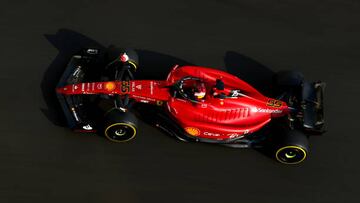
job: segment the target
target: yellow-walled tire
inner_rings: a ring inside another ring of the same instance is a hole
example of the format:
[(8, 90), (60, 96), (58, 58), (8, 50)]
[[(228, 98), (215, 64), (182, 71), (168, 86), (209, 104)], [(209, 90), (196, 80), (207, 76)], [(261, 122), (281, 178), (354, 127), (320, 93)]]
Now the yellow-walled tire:
[(299, 146), (289, 145), (288, 146), (284, 146), (280, 148), (276, 151), (275, 157), (278, 162), (285, 164), (298, 164), (302, 162), (306, 159), (307, 155), (307, 151), (303, 148)]
[(308, 138), (306, 135), (299, 131), (295, 130), (289, 130), (285, 135), (283, 139), (280, 143), (275, 150), (275, 154), (274, 155), (276, 160), (281, 163), (286, 164), (298, 164), (302, 162), (307, 158), (309, 150), (309, 145)]
[(103, 132), (104, 136), (109, 140), (113, 142), (126, 142), (131, 140), (136, 136), (137, 132), (137, 125), (136, 127), (137, 120), (135, 116), (130, 112), (123, 112), (117, 109), (113, 109), (105, 115), (104, 121)]

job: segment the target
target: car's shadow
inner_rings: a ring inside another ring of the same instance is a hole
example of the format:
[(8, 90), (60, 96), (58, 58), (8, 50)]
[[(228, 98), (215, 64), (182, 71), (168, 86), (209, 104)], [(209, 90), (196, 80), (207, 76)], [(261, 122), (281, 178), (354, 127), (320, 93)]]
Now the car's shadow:
[[(44, 73), (40, 86), (47, 108), (42, 108), (41, 110), (46, 117), (54, 124), (60, 126), (66, 126), (65, 118), (62, 111), (56, 96), (55, 91), (56, 86), (67, 64), (72, 56), (84, 48), (97, 48), (104, 51), (115, 50), (114, 52), (122, 49), (112, 46), (106, 47), (93, 39), (77, 32), (67, 29), (61, 29), (55, 34), (45, 34), (44, 36), (58, 51), (57, 55)], [(230, 73), (237, 76), (247, 82), (265, 95), (269, 95), (271, 91), (272, 78), (275, 73), (271, 70), (258, 62), (242, 54), (232, 51), (227, 51), (224, 58), (226, 70)], [(135, 49), (139, 56), (139, 65), (140, 67), (135, 76), (138, 79), (156, 79), (160, 80), (165, 79), (170, 70), (175, 65), (193, 65), (193, 64), (185, 60), (169, 55), (147, 50)]]
[(273, 77), (275, 73), (269, 68), (265, 66), (253, 59), (249, 57), (239, 53), (232, 51), (227, 51), (224, 58), (225, 65), (227, 72), (237, 76), (251, 85), (263, 94), (268, 96), (272, 94)]
[[(60, 126), (65, 126), (66, 124), (61, 107), (57, 99), (55, 91), (56, 86), (70, 59), (74, 55), (84, 48), (97, 48), (101, 51), (112, 52), (112, 55), (123, 48), (119, 47), (116, 47), (112, 45), (106, 47), (93, 39), (77, 32), (67, 29), (59, 29), (56, 34), (45, 34), (44, 36), (58, 51), (57, 55), (45, 71), (41, 82), (40, 86), (44, 100), (48, 108), (41, 108), (42, 113), (54, 124)], [(181, 59), (168, 55), (152, 51), (139, 49), (135, 49), (139, 56), (139, 66), (141, 67), (135, 74), (136, 79), (156, 79), (160, 80), (166, 78), (168, 73), (174, 65), (191, 65), (191, 63)]]
[(66, 122), (56, 96), (55, 91), (56, 86), (66, 66), (73, 54), (79, 51), (83, 47), (102, 47), (99, 43), (81, 34), (65, 29), (61, 29), (55, 34), (45, 34), (44, 36), (58, 51), (58, 53), (54, 59), (48, 67), (44, 73), (40, 86), (44, 100), (48, 108), (42, 108), (41, 110), (46, 117), (55, 125), (64, 126)]
[[(274, 84), (273, 80), (275, 73), (274, 71), (257, 61), (245, 55), (232, 51), (226, 51), (224, 59), (226, 69), (228, 73), (235, 75), (248, 83), (263, 94), (270, 97), (274, 96)], [(268, 137), (272, 135), (275, 131), (274, 125), (269, 124), (258, 131), (253, 135), (262, 137), (263, 136)], [(269, 158), (273, 158), (273, 151), (274, 145), (269, 145), (268, 143), (264, 143), (264, 147), (256, 148), (254, 149)]]
[(176, 65), (193, 65), (193, 64), (189, 62), (179, 58), (165, 54), (160, 53), (152, 51), (139, 49), (135, 49), (138, 54), (139, 58), (139, 63), (141, 68), (139, 70), (136, 74), (137, 79), (149, 79), (162, 80), (166, 79), (167, 76), (171, 69)]

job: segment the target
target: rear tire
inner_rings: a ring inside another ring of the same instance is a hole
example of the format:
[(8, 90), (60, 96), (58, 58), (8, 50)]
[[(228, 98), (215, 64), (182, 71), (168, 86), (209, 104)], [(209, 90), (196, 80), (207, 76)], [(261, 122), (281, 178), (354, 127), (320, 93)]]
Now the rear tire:
[(123, 112), (120, 110), (115, 108), (106, 113), (105, 115), (103, 129), (103, 133), (108, 140), (115, 142), (125, 142), (129, 141), (135, 137), (137, 132), (137, 120), (135, 116), (130, 112)]
[(277, 147), (275, 151), (275, 159), (281, 163), (286, 164), (298, 164), (304, 161), (306, 158), (309, 151), (309, 145), (308, 138), (306, 135), (299, 131), (295, 130), (289, 130), (285, 135), (280, 143)]

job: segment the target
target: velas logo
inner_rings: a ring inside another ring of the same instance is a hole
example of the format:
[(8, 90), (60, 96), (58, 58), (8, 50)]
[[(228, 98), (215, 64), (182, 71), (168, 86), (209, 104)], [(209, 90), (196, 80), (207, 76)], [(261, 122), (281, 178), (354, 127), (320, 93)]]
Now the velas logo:
[(198, 128), (192, 127), (186, 127), (185, 130), (187, 133), (193, 136), (199, 136), (200, 134), (200, 130)]

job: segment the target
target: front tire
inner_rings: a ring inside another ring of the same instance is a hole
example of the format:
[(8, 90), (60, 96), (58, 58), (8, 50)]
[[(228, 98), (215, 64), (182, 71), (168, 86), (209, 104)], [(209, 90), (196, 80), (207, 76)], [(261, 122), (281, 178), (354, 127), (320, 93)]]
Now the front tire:
[(103, 129), (103, 133), (108, 140), (115, 142), (126, 142), (131, 140), (136, 136), (137, 132), (137, 124), (136, 126), (137, 121), (136, 117), (130, 112), (123, 112), (115, 108), (111, 110), (105, 115)]
[(136, 72), (139, 66), (139, 59), (138, 55), (136, 51), (132, 49), (126, 49), (122, 51), (121, 50), (121, 54), (126, 54), (129, 58), (127, 62), (126, 63), (130, 65), (132, 71), (135, 72)]

